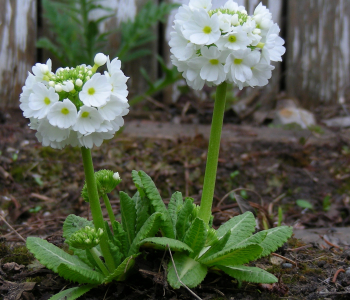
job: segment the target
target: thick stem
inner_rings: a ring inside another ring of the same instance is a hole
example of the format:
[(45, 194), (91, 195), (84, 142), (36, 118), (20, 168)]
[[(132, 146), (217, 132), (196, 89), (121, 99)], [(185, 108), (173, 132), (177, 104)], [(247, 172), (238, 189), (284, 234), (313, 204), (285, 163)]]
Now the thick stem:
[(102, 253), (106, 262), (108, 268), (112, 273), (115, 268), (115, 264), (109, 248), (107, 231), (106, 230), (99, 199), (95, 178), (92, 160), (91, 153), (90, 149), (84, 148), (86, 147), (81, 147), (85, 176), (88, 193), (90, 206), (94, 224), (96, 230), (103, 228), (103, 233), (100, 244)]
[(108, 196), (105, 194), (104, 193), (102, 197), (106, 207), (110, 221), (111, 221), (111, 225), (112, 224), (115, 222), (115, 218), (112, 207), (109, 200)]
[(99, 256), (99, 254), (96, 248), (95, 247), (93, 248), (88, 250), (91, 254), (98, 266), (105, 276), (109, 276), (110, 274), (107, 269), (103, 262), (101, 260)]
[(225, 108), (226, 97), (227, 83), (223, 82), (217, 87), (211, 129), (208, 148), (207, 161), (204, 180), (202, 195), (198, 217), (202, 219), (207, 225), (210, 219), (213, 200), (215, 185), (218, 161), (222, 128)]

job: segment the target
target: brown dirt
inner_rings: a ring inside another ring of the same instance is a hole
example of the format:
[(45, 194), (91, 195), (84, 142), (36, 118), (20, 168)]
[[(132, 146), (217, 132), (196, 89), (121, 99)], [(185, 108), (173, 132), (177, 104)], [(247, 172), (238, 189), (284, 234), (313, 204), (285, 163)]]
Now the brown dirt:
[[(216, 227), (240, 212), (237, 203), (229, 196), (222, 200), (227, 193), (236, 188), (244, 188), (247, 192), (241, 194), (254, 207), (260, 222), (260, 227), (274, 225), (277, 221), (277, 208), (282, 207), (284, 215), (283, 222), (296, 228), (312, 228), (350, 226), (349, 195), (350, 179), (348, 175), (350, 158), (349, 143), (339, 132), (327, 132), (327, 136), (319, 136), (319, 142), (313, 142), (315, 135), (308, 132), (264, 129), (265, 138), (260, 133), (261, 128), (233, 127), (234, 133), (227, 132), (227, 139), (223, 139), (218, 170), (218, 176), (213, 210)], [(63, 241), (60, 235), (63, 220), (70, 213), (88, 217), (88, 205), (80, 198), (80, 190), (84, 179), (79, 150), (70, 148), (60, 151), (41, 147), (18, 110), (6, 111), (0, 131), (0, 202), (2, 215), (24, 238), (28, 236), (40, 236), (60, 246)], [(157, 136), (154, 132), (159, 132), (159, 124), (148, 124), (137, 122), (132, 132), (130, 127), (92, 153), (96, 169), (108, 168), (120, 172), (123, 181), (118, 188), (131, 194), (136, 190), (131, 181), (131, 169), (142, 170), (152, 176), (166, 203), (174, 191), (178, 190), (198, 201), (201, 193), (207, 146), (206, 129), (192, 130), (192, 134), (185, 128), (180, 129), (180, 134), (171, 137), (167, 136), (174, 125), (165, 124), (166, 131)], [(227, 276), (209, 275), (201, 286), (193, 290), (203, 299), (310, 299), (348, 299), (350, 292), (350, 273), (341, 272), (333, 284), (332, 279), (337, 270), (349, 268), (350, 253), (347, 245), (340, 241), (324, 250), (317, 243), (297, 251), (288, 251), (302, 246), (301, 242), (294, 240), (277, 252), (298, 264), (290, 266), (283, 262), (275, 265), (267, 258), (255, 263), (280, 277), (280, 284), (266, 287), (255, 284), (244, 284), (240, 287)], [(20, 239), (5, 223), (0, 221), (0, 228), (3, 238), (0, 249), (0, 291), (6, 299), (47, 299), (54, 293), (74, 285), (64, 281), (47, 269), (29, 270), (28, 265), (32, 259), (22, 252)], [(80, 299), (194, 299), (185, 289), (173, 290), (165, 284), (162, 255), (149, 252), (146, 259), (138, 260), (136, 271), (126, 282), (96, 288)], [(118, 190), (109, 195), (115, 212), (119, 212)], [(303, 209), (295, 204), (298, 199), (309, 200), (314, 209)], [(247, 189), (254, 190), (261, 198)]]

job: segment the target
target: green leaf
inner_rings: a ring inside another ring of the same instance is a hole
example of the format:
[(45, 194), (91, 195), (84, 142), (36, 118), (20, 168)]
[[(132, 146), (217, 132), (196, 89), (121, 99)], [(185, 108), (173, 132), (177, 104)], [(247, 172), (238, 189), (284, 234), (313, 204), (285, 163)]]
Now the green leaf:
[(189, 257), (194, 258), (199, 254), (205, 243), (207, 236), (207, 231), (206, 226), (203, 220), (199, 218), (195, 218), (195, 219), (192, 223), (189, 229), (186, 233), (183, 240), (185, 244), (187, 244), (193, 251), (194, 252), (189, 255)]
[(219, 251), (223, 250), (232, 232), (228, 231), (227, 230), (226, 234), (217, 241), (213, 243), (210, 247), (208, 247), (209, 249), (205, 251), (203, 255), (200, 255), (199, 260), (200, 261), (201, 261), (214, 254), (219, 252)]
[(242, 246), (250, 244), (260, 244), (266, 238), (267, 234), (267, 232), (265, 231), (261, 231), (236, 244), (235, 246)]
[(171, 238), (175, 238), (175, 233), (171, 219), (168, 211), (155, 185), (150, 176), (148, 176), (144, 171), (139, 171), (139, 175), (144, 188), (146, 194), (155, 212), (160, 212), (162, 221), (161, 230), (164, 236)]
[(81, 217), (72, 214), (68, 216), (64, 222), (63, 227), (63, 236), (65, 239), (69, 239), (71, 235), (75, 233), (77, 231), (88, 226), (94, 228), (93, 222)]
[(114, 270), (115, 271), (105, 278), (103, 283), (108, 283), (112, 281), (113, 280), (119, 281), (123, 281), (126, 277), (128, 271), (134, 266), (135, 262), (135, 258), (141, 254), (139, 253), (130, 256), (124, 259), (124, 261)]
[(292, 227), (284, 226), (279, 226), (281, 227), (272, 228), (261, 232), (267, 232), (267, 234), (264, 240), (260, 243), (259, 244), (263, 249), (263, 250), (259, 258), (268, 255), (274, 251), (275, 251), (280, 247), (292, 236), (293, 232), (293, 231)]
[[(207, 267), (199, 262), (189, 257), (182, 253), (176, 253), (173, 257), (175, 265), (178, 275), (180, 279), (187, 287), (191, 288), (195, 287), (201, 283), (204, 279), (207, 273)], [(168, 273), (167, 278), (169, 283), (173, 288), (177, 289), (182, 286), (178, 279), (171, 259), (168, 264)]]
[(146, 196), (141, 197), (139, 192), (140, 191), (136, 192), (132, 199), (135, 201), (136, 211), (137, 216), (136, 221), (135, 235), (137, 233), (143, 225), (145, 221), (149, 218), (150, 214), (149, 211), (149, 207), (150, 205), (148, 200)]
[[(51, 244), (45, 240), (35, 237), (28, 237), (27, 240), (26, 245), (30, 252), (44, 265), (49, 269), (53, 270), (55, 273), (59, 273), (58, 267), (62, 264), (66, 265), (72, 268), (79, 268), (79, 271), (87, 273), (85, 274), (90, 274), (90, 272), (94, 272), (90, 267), (75, 256), (70, 255), (61, 249)], [(74, 279), (64, 277), (67, 279), (73, 280)], [(90, 283), (99, 283), (97, 282), (87, 282)], [(102, 275), (102, 274), (95, 272), (96, 273)]]
[(128, 256), (132, 255), (137, 253), (139, 248), (139, 244), (143, 239), (154, 236), (158, 231), (161, 223), (161, 213), (157, 212), (155, 212), (149, 217), (140, 230), (137, 234), (133, 242), (132, 243), (128, 252)]
[(132, 243), (135, 237), (136, 216), (136, 212), (135, 203), (126, 193), (122, 192), (120, 192), (120, 208), (123, 228), (126, 233), (127, 240), (129, 245)]
[(241, 281), (244, 281), (256, 283), (268, 283), (266, 284), (278, 282), (278, 280), (275, 276), (264, 270), (256, 267), (250, 267), (241, 265), (237, 265), (235, 266), (219, 266), (219, 268), (232, 277), (233, 277)]
[(296, 204), (300, 207), (303, 208), (307, 208), (312, 210), (314, 209), (313, 205), (307, 200), (300, 199), (296, 200)]
[(161, 250), (167, 249), (167, 245), (169, 245), (170, 249), (173, 251), (186, 251), (193, 252), (191, 248), (186, 244), (182, 242), (175, 239), (171, 239), (166, 237), (151, 237), (143, 240), (139, 243), (139, 246), (144, 246), (150, 248)]
[(128, 252), (129, 246), (127, 243), (127, 239), (126, 234), (122, 227), (122, 225), (118, 222), (116, 221), (112, 223), (113, 233), (114, 231), (114, 236), (113, 241), (116, 246), (120, 249), (125, 257), (126, 257)]
[(177, 239), (182, 241), (185, 235), (186, 231), (189, 226), (189, 219), (193, 210), (193, 199), (191, 198), (186, 198), (183, 206), (178, 215), (176, 226), (176, 237)]
[[(168, 206), (168, 210), (174, 227), (176, 231), (176, 227), (177, 217), (178, 212), (180, 211), (183, 204), (183, 200), (182, 193), (177, 191), (178, 192), (173, 193), (173, 194), (170, 199)], [(176, 233), (175, 231), (175, 235)]]
[(89, 291), (93, 288), (97, 286), (98, 285), (89, 284), (87, 285), (80, 286), (78, 287), (74, 287), (63, 291), (49, 298), (49, 300), (74, 300), (78, 298)]
[(256, 224), (254, 216), (251, 212), (246, 212), (246, 213), (236, 216), (231, 219), (218, 228), (217, 233), (218, 238), (224, 235), (227, 231), (231, 231), (231, 236), (227, 242), (226, 247), (230, 247), (232, 245), (236, 244), (252, 235), (255, 229)]
[(143, 184), (142, 185), (141, 179), (138, 172), (136, 170), (132, 170), (132, 179), (139, 193), (140, 197), (145, 197), (144, 189)]
[(246, 245), (239, 247), (234, 247), (226, 249), (226, 248), (204, 259), (200, 260), (203, 264), (210, 266), (214, 266), (223, 265), (223, 266), (230, 265), (239, 265), (247, 263), (258, 258), (264, 249), (260, 246), (255, 244), (249, 244), (251, 245)]
[(58, 267), (58, 274), (65, 279), (80, 283), (99, 284), (103, 283), (105, 276), (102, 274), (89, 268), (84, 268), (80, 266), (76, 265), (74, 266), (62, 263)]

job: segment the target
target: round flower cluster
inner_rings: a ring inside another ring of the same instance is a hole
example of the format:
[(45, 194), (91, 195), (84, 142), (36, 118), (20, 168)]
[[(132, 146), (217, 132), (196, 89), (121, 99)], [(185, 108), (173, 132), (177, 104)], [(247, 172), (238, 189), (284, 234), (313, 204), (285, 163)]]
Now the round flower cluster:
[(100, 239), (103, 234), (103, 229), (100, 228), (97, 230), (89, 226), (87, 226), (77, 231), (73, 234), (71, 236), (66, 242), (72, 247), (80, 249), (91, 249), (95, 247), (100, 243)]
[(174, 27), (175, 31), (170, 33), (171, 37), (169, 44), (171, 48), (172, 62), (178, 69), (191, 87), (198, 90), (203, 88), (204, 84), (211, 86), (220, 84), (225, 81), (233, 83), (241, 89), (246, 86), (265, 86), (271, 77), (271, 71), (275, 68), (271, 65), (271, 61), (282, 61), (281, 56), (285, 53), (284, 40), (278, 35), (280, 31), (279, 26), (272, 21), (272, 16), (268, 9), (260, 3), (256, 8), (253, 15), (249, 16), (245, 8), (230, 0), (226, 2), (224, 6), (211, 10), (212, 5), (211, 0), (190, 0), (189, 5), (182, 5), (175, 16)]
[[(111, 61), (104, 54), (100, 53), (95, 56), (94, 66), (79, 65), (75, 68), (59, 68), (55, 74), (51, 71), (51, 60), (49, 59), (46, 64), (37, 63), (32, 69), (33, 74), (29, 73), (20, 96), (20, 107), (25, 117), (30, 118), (30, 128), (37, 131), (36, 136), (43, 146), (50, 146), (57, 149), (61, 149), (68, 145), (90, 148), (94, 145), (100, 146), (105, 139), (111, 139), (124, 123), (123, 117), (129, 112), (129, 106), (127, 98), (128, 93), (126, 82), (128, 78), (121, 70), (121, 62), (116, 58)], [(107, 63), (107, 70), (104, 74), (96, 73), (97, 68)]]

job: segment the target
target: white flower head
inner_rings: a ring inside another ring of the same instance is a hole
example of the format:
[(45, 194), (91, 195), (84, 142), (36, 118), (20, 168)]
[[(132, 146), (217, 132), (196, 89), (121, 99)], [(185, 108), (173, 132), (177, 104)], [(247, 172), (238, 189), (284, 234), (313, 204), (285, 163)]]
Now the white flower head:
[(210, 17), (208, 13), (203, 9), (199, 9), (195, 11), (194, 10), (192, 19), (188, 21), (183, 24), (183, 33), (184, 37), (194, 44), (201, 45), (209, 45), (215, 43), (219, 38), (221, 34), (219, 26), (218, 16), (215, 14)]
[(100, 126), (103, 121), (104, 121), (101, 115), (98, 111), (98, 110), (92, 107), (87, 106), (83, 105), (80, 109), (78, 113), (77, 120), (73, 128), (74, 130), (80, 132), (78, 133), (85, 134), (95, 132)]
[(56, 102), (51, 108), (49, 112), (47, 117), (51, 125), (56, 126), (63, 129), (68, 128), (72, 126), (76, 123), (77, 117), (77, 110), (74, 104), (68, 99), (65, 99), (61, 102)]
[(226, 34), (221, 36), (219, 40), (216, 43), (219, 49), (223, 50), (225, 49), (238, 50), (242, 50), (247, 49), (247, 46), (251, 44), (251, 40), (248, 37), (247, 33), (243, 30), (241, 26), (237, 27), (233, 27), (231, 31), (230, 32)]
[(97, 107), (102, 106), (106, 104), (110, 97), (112, 87), (109, 83), (107, 77), (98, 73), (96, 73), (85, 83), (82, 90), (79, 94), (80, 100), (87, 106), (92, 106)]
[(45, 118), (53, 104), (55, 103), (59, 100), (59, 96), (55, 91), (55, 89), (51, 87), (47, 88), (43, 83), (38, 82), (37, 84), (33, 86), (32, 91), (33, 89), (33, 93), (29, 96), (28, 102), (29, 101), (28, 105), (31, 110), (33, 111), (31, 115), (28, 117), (34, 117), (40, 119), (41, 119)]

